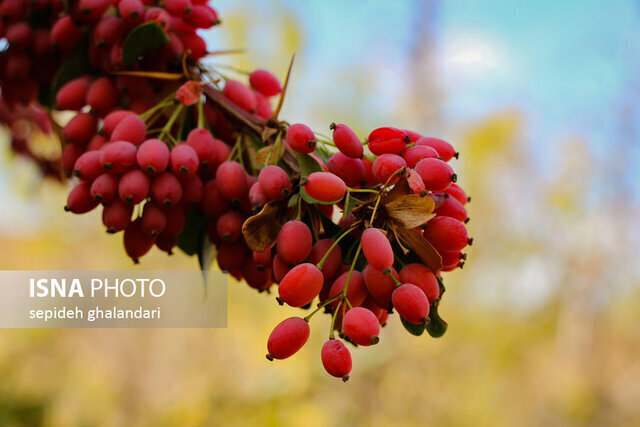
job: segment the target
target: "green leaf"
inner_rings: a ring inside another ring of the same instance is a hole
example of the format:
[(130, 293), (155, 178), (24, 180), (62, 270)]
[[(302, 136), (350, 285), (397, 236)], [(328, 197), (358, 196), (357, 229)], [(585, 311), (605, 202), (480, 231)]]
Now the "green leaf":
[(85, 34), (65, 61), (60, 65), (51, 85), (50, 99), (47, 100), (45, 96), (41, 96), (41, 101), (46, 101), (46, 106), (52, 106), (55, 100), (55, 96), (58, 90), (64, 85), (70, 81), (91, 73), (91, 67), (87, 58), (87, 54), (89, 47), (89, 37)]
[(132, 67), (137, 59), (147, 53), (158, 49), (169, 43), (169, 38), (163, 29), (154, 21), (141, 24), (129, 33), (123, 45), (122, 56), (124, 66), (128, 68)]
[(430, 336), (437, 338), (442, 337), (446, 333), (448, 326), (447, 322), (442, 319), (439, 314), (437, 305), (430, 306), (429, 321), (427, 325), (426, 324), (426, 329)]
[(178, 247), (189, 256), (192, 256), (198, 253), (201, 247), (201, 243), (202, 235), (206, 233), (205, 225), (207, 220), (206, 217), (196, 210), (192, 209), (186, 214), (185, 226), (178, 239)]
[(294, 152), (298, 163), (300, 175), (303, 176), (307, 176), (314, 172), (322, 172), (323, 170), (321, 166), (316, 159), (309, 155), (304, 153)]
[(407, 321), (403, 318), (401, 316), (401, 320), (402, 324), (407, 331), (412, 334), (416, 336), (419, 336), (423, 334), (425, 329), (425, 325), (423, 324), (414, 324)]

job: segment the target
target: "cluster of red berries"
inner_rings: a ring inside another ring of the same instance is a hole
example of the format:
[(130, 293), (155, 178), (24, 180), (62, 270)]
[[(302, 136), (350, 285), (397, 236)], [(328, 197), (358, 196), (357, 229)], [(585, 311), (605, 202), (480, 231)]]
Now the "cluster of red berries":
[[(246, 84), (206, 70), (197, 60), (206, 54), (206, 46), (195, 30), (219, 23), (216, 11), (200, 0), (80, 0), (65, 2), (58, 0), (1, 0), (0, 5), (0, 32), (6, 37), (9, 47), (0, 53), (0, 120), (9, 125), (28, 119), (47, 133), (57, 130), (45, 107), (76, 112), (58, 132), (63, 144), (59, 172), (75, 181), (64, 209), (80, 215), (102, 206), (102, 221), (108, 233), (122, 232), (126, 253), (137, 263), (154, 245), (170, 254), (176, 246), (189, 255), (202, 253), (204, 246), (214, 245), (218, 267), (259, 291), (268, 291), (277, 283), (278, 303), (310, 309), (315, 300), (318, 306), (304, 318), (294, 317), (282, 321), (268, 338), (268, 359), (285, 359), (299, 350), (309, 338), (309, 319), (322, 310), (331, 316), (330, 338), (321, 350), (322, 363), (329, 374), (346, 380), (351, 370), (351, 355), (344, 342), (362, 346), (375, 345), (390, 313), (397, 311), (405, 328), (414, 334), (442, 335), (447, 326), (437, 313), (444, 289), (441, 273), (463, 266), (465, 255), (462, 251), (471, 242), (466, 229), (468, 199), (449, 162), (459, 154), (445, 141), (390, 127), (375, 128), (364, 141), (345, 124), (331, 124), (332, 137), (326, 137), (303, 124), (289, 124), (278, 119), (279, 108), (272, 110), (273, 97), (280, 95), (280, 106), (287, 86), (267, 70), (252, 71)], [(164, 42), (143, 51), (134, 50), (135, 63), (126, 68), (127, 37), (149, 24), (164, 34)], [(59, 76), (70, 64), (90, 71), (66, 79)], [(23, 136), (13, 130), (15, 151), (29, 152)], [(36, 74), (27, 72), (36, 61), (46, 63)], [(52, 88), (54, 92), (47, 106), (43, 93)], [(49, 161), (43, 165), (54, 172), (56, 163)], [(85, 48), (78, 57), (72, 52)]]

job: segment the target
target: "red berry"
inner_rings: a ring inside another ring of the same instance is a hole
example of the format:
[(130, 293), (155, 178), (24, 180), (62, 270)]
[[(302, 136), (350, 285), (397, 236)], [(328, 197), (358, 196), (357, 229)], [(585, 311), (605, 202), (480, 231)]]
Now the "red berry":
[(99, 150), (108, 142), (105, 136), (98, 133), (92, 137), (87, 146), (87, 151), (98, 150)]
[(182, 231), (184, 227), (186, 220), (186, 216), (185, 211), (181, 205), (176, 205), (165, 210), (166, 215), (167, 219), (165, 228), (161, 235), (170, 237), (176, 239)]
[(304, 185), (304, 188), (308, 195), (315, 199), (325, 202), (334, 202), (343, 198), (347, 189), (344, 181), (340, 177), (328, 172), (313, 172), (308, 176)]
[(286, 136), (287, 143), (294, 150), (303, 153), (310, 153), (314, 151), (316, 146), (316, 138), (312, 130), (305, 124), (298, 123), (292, 125), (287, 129)]
[(453, 218), (444, 216), (438, 216), (426, 222), (424, 234), (427, 239), (440, 251), (460, 251), (470, 243), (467, 230), (463, 223)]
[(106, 11), (113, 2), (110, 0), (79, 0), (77, 6), (83, 17), (90, 21), (94, 21), (99, 19)]
[(228, 99), (239, 107), (248, 112), (253, 113), (256, 111), (257, 101), (253, 92), (246, 85), (234, 80), (228, 80), (224, 86), (223, 93)]
[(115, 233), (125, 229), (131, 221), (131, 217), (133, 212), (133, 206), (122, 202), (119, 198), (115, 198), (103, 207), (102, 218), (103, 223), (107, 228), (107, 233)]
[(95, 150), (91, 151), (87, 151), (78, 157), (74, 166), (73, 175), (78, 177), (84, 181), (92, 181), (104, 172), (104, 170), (100, 162), (101, 152)]
[(217, 168), (216, 177), (217, 187), (221, 195), (228, 200), (241, 199), (248, 189), (246, 174), (245, 170), (240, 163), (232, 161), (226, 161)]
[(143, 210), (141, 226), (143, 232), (151, 237), (155, 237), (162, 233), (166, 227), (167, 219), (165, 211), (153, 203), (146, 203)]
[(282, 88), (279, 79), (269, 71), (261, 69), (258, 69), (251, 73), (249, 77), (249, 82), (253, 89), (254, 89), (266, 97), (269, 97), (277, 95), (281, 92)]
[(109, 203), (114, 199), (118, 191), (118, 178), (110, 173), (103, 173), (94, 180), (91, 185), (90, 192), (92, 197), (96, 202), (103, 203)]
[(376, 228), (371, 227), (367, 229), (362, 233), (361, 242), (363, 252), (369, 264), (378, 270), (382, 271), (393, 266), (394, 258), (393, 250), (389, 241), (383, 232)]
[(143, 120), (135, 115), (131, 115), (124, 117), (120, 123), (116, 125), (111, 134), (111, 141), (116, 141), (121, 140), (130, 142), (135, 145), (140, 145), (145, 140), (146, 134), (146, 126)]
[(137, 152), (136, 148), (132, 143), (124, 141), (115, 141), (117, 142), (110, 143), (101, 150), (101, 162), (104, 169), (113, 173), (118, 174), (123, 173), (135, 164), (136, 156)]
[(144, 16), (145, 10), (144, 3), (140, 0), (120, 0), (118, 6), (118, 10), (120, 14), (125, 21), (134, 22), (140, 20)]
[(210, 217), (215, 218), (227, 211), (229, 207), (228, 201), (220, 194), (216, 180), (211, 180), (205, 184), (203, 190), (203, 198), (201, 204), (201, 208), (204, 214)]
[(464, 206), (460, 201), (453, 197), (445, 197), (443, 203), (439, 207), (434, 210), (434, 213), (439, 216), (446, 216), (454, 218), (460, 221), (465, 222), (468, 218), (467, 212)]
[(253, 257), (245, 257), (242, 269), (242, 276), (249, 286), (260, 291), (269, 289), (273, 283), (272, 278), (271, 270), (262, 268), (260, 270), (252, 258)]
[[(194, 32), (195, 33), (186, 33), (181, 35), (181, 40), (185, 51), (188, 50), (191, 52), (187, 57), (192, 60), (197, 60), (207, 55), (207, 46), (204, 40)], [(253, 97), (243, 93), (241, 89), (229, 89), (225, 94), (227, 97), (242, 108), (250, 112), (254, 111), (255, 107), (252, 101)], [(254, 95), (245, 85), (245, 89), (249, 90), (250, 95)], [(232, 99), (235, 99), (241, 103), (239, 104)], [(225, 84), (225, 91), (227, 86)], [(249, 109), (252, 107), (253, 105), (253, 109)]]
[(31, 44), (33, 37), (33, 33), (29, 25), (25, 22), (18, 22), (9, 26), (6, 31), (5, 37), (12, 49), (27, 49)]
[(445, 141), (437, 138), (427, 137), (422, 137), (415, 142), (415, 146), (427, 146), (435, 149), (445, 162), (447, 162), (453, 157), (458, 157), (458, 154), (455, 150), (452, 145)]
[(290, 264), (297, 264), (303, 262), (311, 252), (312, 246), (312, 238), (311, 233), (308, 227), (304, 222), (297, 220), (292, 220), (285, 223), (278, 234), (277, 245), (277, 251), (282, 260)]
[(362, 157), (364, 158), (360, 159), (361, 162), (365, 170), (364, 183), (369, 186), (373, 186), (377, 183), (373, 175), (373, 164), (369, 159)]
[(410, 140), (409, 136), (403, 131), (395, 128), (387, 127), (381, 127), (383, 128), (378, 128), (371, 132), (368, 138), (368, 147), (371, 152), (376, 155), (389, 154), (400, 154), (406, 147), (406, 145)]
[[(386, 183), (389, 178), (400, 169), (407, 166), (405, 160), (400, 156), (393, 154), (383, 154), (375, 159), (373, 163), (372, 170), (373, 176), (377, 183)], [(399, 174), (396, 174), (389, 182), (391, 185), (399, 180)]]
[(261, 208), (269, 201), (264, 193), (258, 181), (250, 187), (248, 195), (250, 203), (251, 203), (253, 210), (257, 210)]
[(372, 311), (362, 307), (354, 307), (345, 314), (342, 323), (342, 327), (343, 331), (350, 340), (359, 345), (365, 346), (369, 346), (373, 344), (377, 344), (379, 340), (378, 336), (380, 331), (380, 327), (378, 319)]
[(134, 169), (124, 174), (120, 179), (118, 189), (120, 199), (129, 204), (137, 204), (144, 200), (148, 196), (150, 188), (150, 182), (149, 178), (145, 173), (138, 169)]
[[(340, 246), (336, 245), (331, 251), (327, 257), (321, 269), (325, 279), (331, 278), (337, 270), (340, 264), (342, 257), (342, 252)], [(313, 246), (309, 256), (309, 262), (313, 264), (318, 264), (322, 259), (334, 242), (332, 239), (320, 239)]]
[(190, 205), (200, 203), (203, 197), (203, 190), (204, 186), (201, 179), (198, 175), (192, 175), (182, 180), (182, 202), (186, 205)]
[(299, 317), (292, 317), (286, 319), (277, 325), (271, 333), (267, 343), (268, 353), (267, 358), (271, 359), (285, 359), (291, 356), (301, 349), (307, 341), (310, 334), (310, 329), (308, 323), (303, 319)]
[(284, 170), (278, 166), (269, 165), (263, 168), (259, 173), (258, 180), (263, 192), (269, 200), (280, 200), (286, 197), (291, 193), (292, 185), (290, 178)]
[(3, 21), (8, 22), (13, 22), (19, 20), (24, 17), (26, 7), (28, 3), (23, 0), (4, 0), (0, 6), (0, 17)]
[(87, 93), (86, 102), (91, 108), (99, 114), (106, 114), (115, 108), (118, 104), (120, 100), (120, 95), (114, 82), (110, 78), (104, 77), (94, 81)]
[(185, 17), (185, 21), (190, 25), (197, 28), (207, 29), (215, 25), (220, 22), (217, 14), (215, 10), (208, 5), (204, 4), (205, 5), (194, 5), (190, 13)]
[(456, 199), (461, 203), (464, 205), (470, 201), (470, 199), (466, 194), (464, 190), (461, 187), (454, 183), (453, 183), (444, 191), (447, 195), (448, 194)]
[(176, 146), (171, 150), (170, 159), (171, 169), (175, 175), (185, 177), (193, 175), (198, 171), (199, 161), (196, 151), (189, 145), (183, 143)]
[(90, 190), (90, 182), (79, 182), (71, 191), (68, 196), (66, 205), (64, 209), (67, 211), (77, 214), (87, 213), (97, 206), (98, 203), (91, 197)]
[(285, 262), (276, 254), (273, 258), (273, 262), (272, 269), (274, 281), (279, 284), (284, 277), (291, 269), (286, 262)]
[(164, 172), (155, 176), (151, 184), (150, 192), (153, 199), (157, 203), (167, 207), (175, 206), (182, 200), (182, 188), (179, 180), (171, 172)]
[(406, 128), (404, 131), (409, 137), (411, 143), (416, 142), (418, 139), (422, 138), (422, 135), (416, 132), (410, 130), (406, 130)]
[(323, 345), (321, 352), (321, 357), (324, 368), (331, 376), (342, 378), (343, 381), (348, 381), (352, 366), (352, 361), (350, 353), (346, 346), (340, 340), (330, 339)]
[(169, 163), (170, 155), (169, 149), (165, 143), (157, 139), (150, 139), (143, 142), (140, 146), (135, 157), (140, 168), (148, 173), (152, 174), (165, 171)]
[(319, 293), (322, 288), (323, 282), (323, 276), (321, 272), (315, 265), (308, 263), (304, 263), (294, 267), (281, 279), (278, 291), (280, 300), (288, 304), (293, 307), (301, 307), (311, 302)]
[[(369, 265), (366, 265), (363, 271), (363, 277), (368, 291), (378, 306), (386, 309), (390, 308), (392, 294), (395, 288), (395, 284), (393, 280), (382, 272)], [(399, 276), (394, 268), (392, 270), (392, 276), (399, 280)]]
[(408, 322), (416, 324), (424, 324), (429, 314), (429, 302), (424, 292), (416, 285), (405, 283), (394, 290), (392, 297), (393, 304), (399, 315)]
[[(357, 307), (363, 303), (368, 294), (367, 289), (365, 286), (362, 274), (358, 271), (351, 271), (353, 272), (346, 271), (338, 276), (331, 287), (328, 296), (329, 299), (336, 297), (343, 291), (348, 279), (349, 281), (347, 288), (347, 298), (352, 307)], [(333, 307), (337, 306), (337, 301), (332, 304)]]
[(63, 51), (68, 52), (73, 49), (81, 38), (83, 34), (82, 28), (75, 25), (70, 15), (65, 15), (56, 21), (51, 28), (51, 41)]
[(134, 112), (125, 110), (118, 110), (110, 113), (104, 118), (103, 125), (103, 133), (109, 138), (116, 126), (122, 122), (127, 117), (136, 115)]
[(216, 148), (217, 146), (212, 135), (208, 130), (201, 128), (195, 128), (187, 135), (186, 143), (196, 151), (199, 161), (205, 165), (215, 162), (216, 154)]
[(246, 247), (242, 239), (239, 239), (233, 242), (224, 242), (219, 246), (217, 256), (217, 261), (219, 268), (223, 271), (234, 271), (242, 268), (246, 254)]
[(329, 159), (327, 164), (329, 171), (341, 178), (347, 186), (352, 187), (360, 186), (364, 180), (366, 171), (364, 166), (360, 160), (351, 158), (346, 156), (340, 152), (339, 152), (332, 155)]
[(439, 251), (442, 258), (442, 263), (444, 268), (455, 268), (459, 266), (462, 261), (466, 259), (466, 255), (460, 251)]
[(82, 146), (74, 144), (67, 144), (64, 148), (62, 152), (61, 160), (62, 168), (66, 176), (68, 176), (72, 173), (76, 161), (79, 157), (84, 151)]
[(97, 126), (97, 118), (91, 114), (85, 113), (77, 113), (67, 124), (62, 131), (63, 135), (68, 142), (79, 144), (86, 144), (96, 132)]
[(142, 229), (142, 219), (138, 218), (127, 226), (124, 233), (124, 244), (126, 252), (136, 264), (139, 262), (139, 258), (145, 255), (150, 250), (154, 243), (155, 239), (156, 238), (146, 235)]
[(364, 149), (359, 137), (347, 125), (341, 124), (332, 124), (331, 128), (333, 131), (333, 141), (338, 149), (344, 154), (349, 157), (356, 158), (361, 158), (363, 155)]
[(271, 268), (273, 262), (271, 250), (271, 246), (264, 251), (260, 252), (254, 251), (252, 256), (255, 263), (258, 269), (266, 270)]
[(164, 5), (165, 9), (173, 16), (178, 17), (184, 17), (190, 13), (193, 7), (191, 0), (165, 0)]
[(242, 234), (243, 217), (237, 212), (233, 211), (229, 211), (219, 217), (216, 223), (216, 228), (218, 236), (224, 241), (232, 242), (238, 239)]
[(93, 40), (96, 46), (105, 48), (109, 48), (115, 44), (122, 36), (125, 30), (125, 23), (121, 18), (114, 16), (105, 16), (96, 25), (93, 31)]
[(258, 92), (254, 92), (257, 101), (256, 114), (257, 116), (266, 120), (270, 118), (273, 114), (272, 106), (270, 100)]
[(430, 303), (433, 303), (435, 299), (439, 297), (440, 291), (438, 282), (433, 272), (429, 268), (422, 264), (415, 263), (411, 263), (402, 268), (399, 273), (401, 282), (414, 284), (420, 288), (425, 294)]
[(456, 176), (450, 165), (439, 159), (426, 158), (419, 161), (416, 165), (415, 170), (422, 178), (426, 189), (430, 191), (444, 191), (449, 187), (451, 183), (456, 181)]
[(402, 156), (405, 160), (409, 168), (414, 168), (417, 163), (424, 158), (438, 158), (439, 156), (435, 149), (427, 146), (414, 146), (409, 148), (404, 152)]
[(169, 31), (171, 23), (171, 17), (169, 13), (165, 9), (158, 7), (151, 7), (145, 12), (145, 16), (144, 18), (146, 22), (154, 21), (155, 22), (166, 31)]

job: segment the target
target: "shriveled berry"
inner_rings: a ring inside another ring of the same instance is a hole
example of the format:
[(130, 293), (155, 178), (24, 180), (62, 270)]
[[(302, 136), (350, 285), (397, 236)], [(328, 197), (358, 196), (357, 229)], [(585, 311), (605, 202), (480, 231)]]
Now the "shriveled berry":
[(367, 229), (362, 233), (361, 242), (363, 252), (369, 264), (378, 270), (382, 271), (393, 266), (394, 258), (393, 250), (389, 241), (383, 232), (376, 228), (371, 227)]
[(364, 181), (366, 170), (360, 159), (353, 159), (339, 152), (332, 155), (329, 159), (327, 164), (329, 171), (341, 178), (348, 187), (355, 187), (359, 185)]
[(376, 155), (389, 154), (401, 154), (410, 140), (409, 136), (403, 131), (395, 128), (387, 127), (381, 127), (383, 128), (378, 128), (371, 132), (368, 138), (368, 147), (371, 152)]
[(331, 375), (335, 377), (342, 378), (343, 381), (348, 381), (352, 366), (352, 362), (351, 355), (347, 347), (340, 340), (334, 339), (329, 339), (323, 346), (321, 352), (321, 360), (326, 371)]
[(374, 313), (367, 308), (359, 307), (354, 307), (345, 314), (342, 323), (342, 327), (343, 331), (350, 340), (359, 345), (368, 346), (379, 343), (379, 337), (380, 327), (378, 319)]
[(108, 203), (112, 201), (118, 193), (118, 177), (109, 173), (103, 173), (93, 181), (91, 185), (90, 192), (92, 197), (96, 202), (103, 203)]
[(217, 187), (221, 195), (228, 200), (240, 199), (247, 192), (248, 188), (246, 174), (245, 170), (240, 163), (232, 161), (226, 161), (219, 166), (216, 172), (216, 177)]
[(90, 190), (90, 182), (79, 182), (71, 191), (68, 196), (65, 211), (71, 212), (77, 214), (87, 213), (97, 206), (98, 203), (91, 197)]
[(424, 234), (427, 239), (433, 244), (436, 249), (446, 251), (457, 251), (461, 250), (468, 245), (470, 241), (467, 230), (464, 224), (456, 219), (444, 216), (437, 216), (426, 223)]
[(410, 283), (419, 287), (425, 294), (431, 304), (434, 300), (439, 297), (440, 290), (438, 282), (433, 272), (429, 268), (422, 264), (416, 263), (411, 263), (402, 268), (399, 273), (400, 281), (404, 283)]
[(118, 198), (114, 198), (111, 202), (107, 203), (103, 208), (102, 217), (103, 224), (107, 227), (107, 232), (112, 234), (125, 229), (131, 221), (131, 217), (133, 212), (133, 205), (127, 204), (123, 202)]
[(398, 181), (399, 177), (398, 170), (406, 166), (406, 161), (398, 155), (394, 154), (383, 154), (375, 159), (372, 167), (372, 171), (374, 178), (377, 183), (386, 183), (389, 178), (395, 174), (388, 183), (392, 184)]
[(337, 148), (345, 155), (352, 158), (362, 158), (364, 151), (364, 147), (358, 136), (347, 125), (341, 124), (332, 124), (331, 128), (333, 131), (332, 139)]
[(422, 178), (426, 189), (430, 191), (444, 191), (449, 187), (451, 183), (456, 181), (456, 176), (450, 165), (440, 159), (426, 158), (419, 161), (416, 165), (415, 170)]
[(152, 237), (156, 237), (164, 231), (167, 221), (167, 217), (165, 211), (153, 203), (146, 203), (143, 210), (141, 226), (143, 232)]
[(249, 82), (253, 89), (254, 89), (266, 97), (269, 97), (277, 95), (281, 92), (282, 88), (279, 79), (269, 71), (262, 69), (258, 69), (251, 73), (249, 77)]
[(308, 195), (315, 199), (325, 202), (330, 202), (337, 201), (343, 198), (346, 192), (346, 184), (340, 177), (328, 172), (314, 172), (307, 176), (306, 183), (304, 184), (304, 188)]
[(291, 317), (284, 320), (277, 325), (271, 333), (268, 339), (267, 345), (268, 351), (267, 358), (271, 360), (274, 359), (285, 359), (291, 356), (301, 349), (307, 341), (310, 334), (310, 329), (308, 323), (303, 319), (299, 317)]
[(429, 313), (429, 302), (426, 295), (418, 286), (409, 283), (405, 283), (395, 289), (392, 295), (392, 301), (395, 308), (400, 316), (407, 321), (414, 324), (421, 324), (425, 323)]
[(455, 150), (452, 145), (445, 141), (441, 139), (430, 137), (422, 137), (415, 142), (415, 146), (427, 146), (435, 149), (445, 162), (447, 162), (454, 157), (458, 158), (458, 154)]
[(142, 219), (138, 218), (127, 226), (124, 233), (124, 245), (126, 252), (136, 265), (139, 263), (139, 258), (149, 252), (155, 241), (155, 238), (148, 235), (142, 230)]
[(316, 146), (316, 137), (312, 130), (307, 125), (300, 123), (289, 126), (286, 133), (286, 139), (290, 147), (294, 150), (303, 153), (310, 153), (314, 151)]
[(182, 198), (182, 188), (179, 180), (171, 172), (164, 172), (155, 176), (151, 184), (150, 192), (153, 199), (157, 203), (166, 207), (170, 207), (178, 204)]
[(140, 168), (146, 172), (152, 174), (165, 171), (169, 163), (170, 155), (169, 149), (165, 143), (157, 139), (150, 139), (143, 142), (140, 146), (135, 157)]
[(121, 140), (130, 142), (135, 145), (140, 145), (145, 141), (146, 133), (146, 126), (143, 120), (135, 115), (128, 115), (122, 119), (120, 123), (116, 125), (111, 134), (111, 141), (116, 141)]
[(290, 179), (286, 172), (278, 166), (270, 165), (263, 168), (259, 173), (258, 180), (263, 192), (269, 200), (280, 200), (288, 196), (291, 192), (292, 188), (292, 184)]
[(277, 251), (282, 260), (290, 264), (297, 264), (303, 262), (311, 252), (312, 246), (312, 238), (311, 233), (308, 227), (304, 222), (297, 220), (292, 220), (285, 223), (282, 227), (278, 235), (277, 244)]
[(288, 304), (293, 307), (301, 307), (311, 302), (319, 293), (322, 288), (323, 282), (323, 276), (321, 272), (315, 265), (308, 263), (303, 263), (292, 268), (281, 280), (278, 290), (280, 300)]
[(118, 189), (120, 199), (129, 204), (137, 204), (144, 200), (148, 196), (150, 188), (150, 182), (149, 178), (145, 173), (138, 169), (134, 169), (124, 174), (120, 179)]

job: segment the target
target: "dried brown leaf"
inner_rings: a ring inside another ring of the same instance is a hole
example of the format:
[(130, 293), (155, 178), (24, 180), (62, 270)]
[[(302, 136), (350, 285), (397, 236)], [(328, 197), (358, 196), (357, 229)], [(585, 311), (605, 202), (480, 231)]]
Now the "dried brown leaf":
[(242, 228), (242, 232), (245, 240), (250, 249), (254, 251), (261, 252), (267, 249), (277, 238), (279, 232), (283, 224), (282, 220), (283, 206), (281, 202), (271, 202), (266, 204), (259, 213), (247, 219), (244, 223)]
[(284, 154), (285, 149), (284, 144), (277, 144), (273, 145), (270, 145), (262, 148), (256, 152), (256, 160), (259, 165), (265, 165), (268, 159), (269, 164), (275, 164), (281, 159)]
[(417, 254), (427, 267), (429, 267), (434, 273), (442, 268), (442, 259), (437, 251), (420, 232), (414, 229), (408, 229), (398, 225), (395, 230), (400, 239)]
[(383, 205), (390, 202), (398, 199), (399, 198), (412, 193), (406, 180), (401, 178), (394, 186), (394, 187), (385, 194), (384, 195), (381, 201)]
[(262, 137), (262, 141), (267, 142), (274, 135), (279, 131), (277, 128), (267, 127), (265, 127), (262, 132), (261, 139)]
[(406, 228), (413, 228), (422, 225), (434, 216), (432, 212), (435, 206), (433, 199), (429, 197), (416, 194), (409, 194), (394, 199), (385, 203), (384, 208), (389, 218)]

